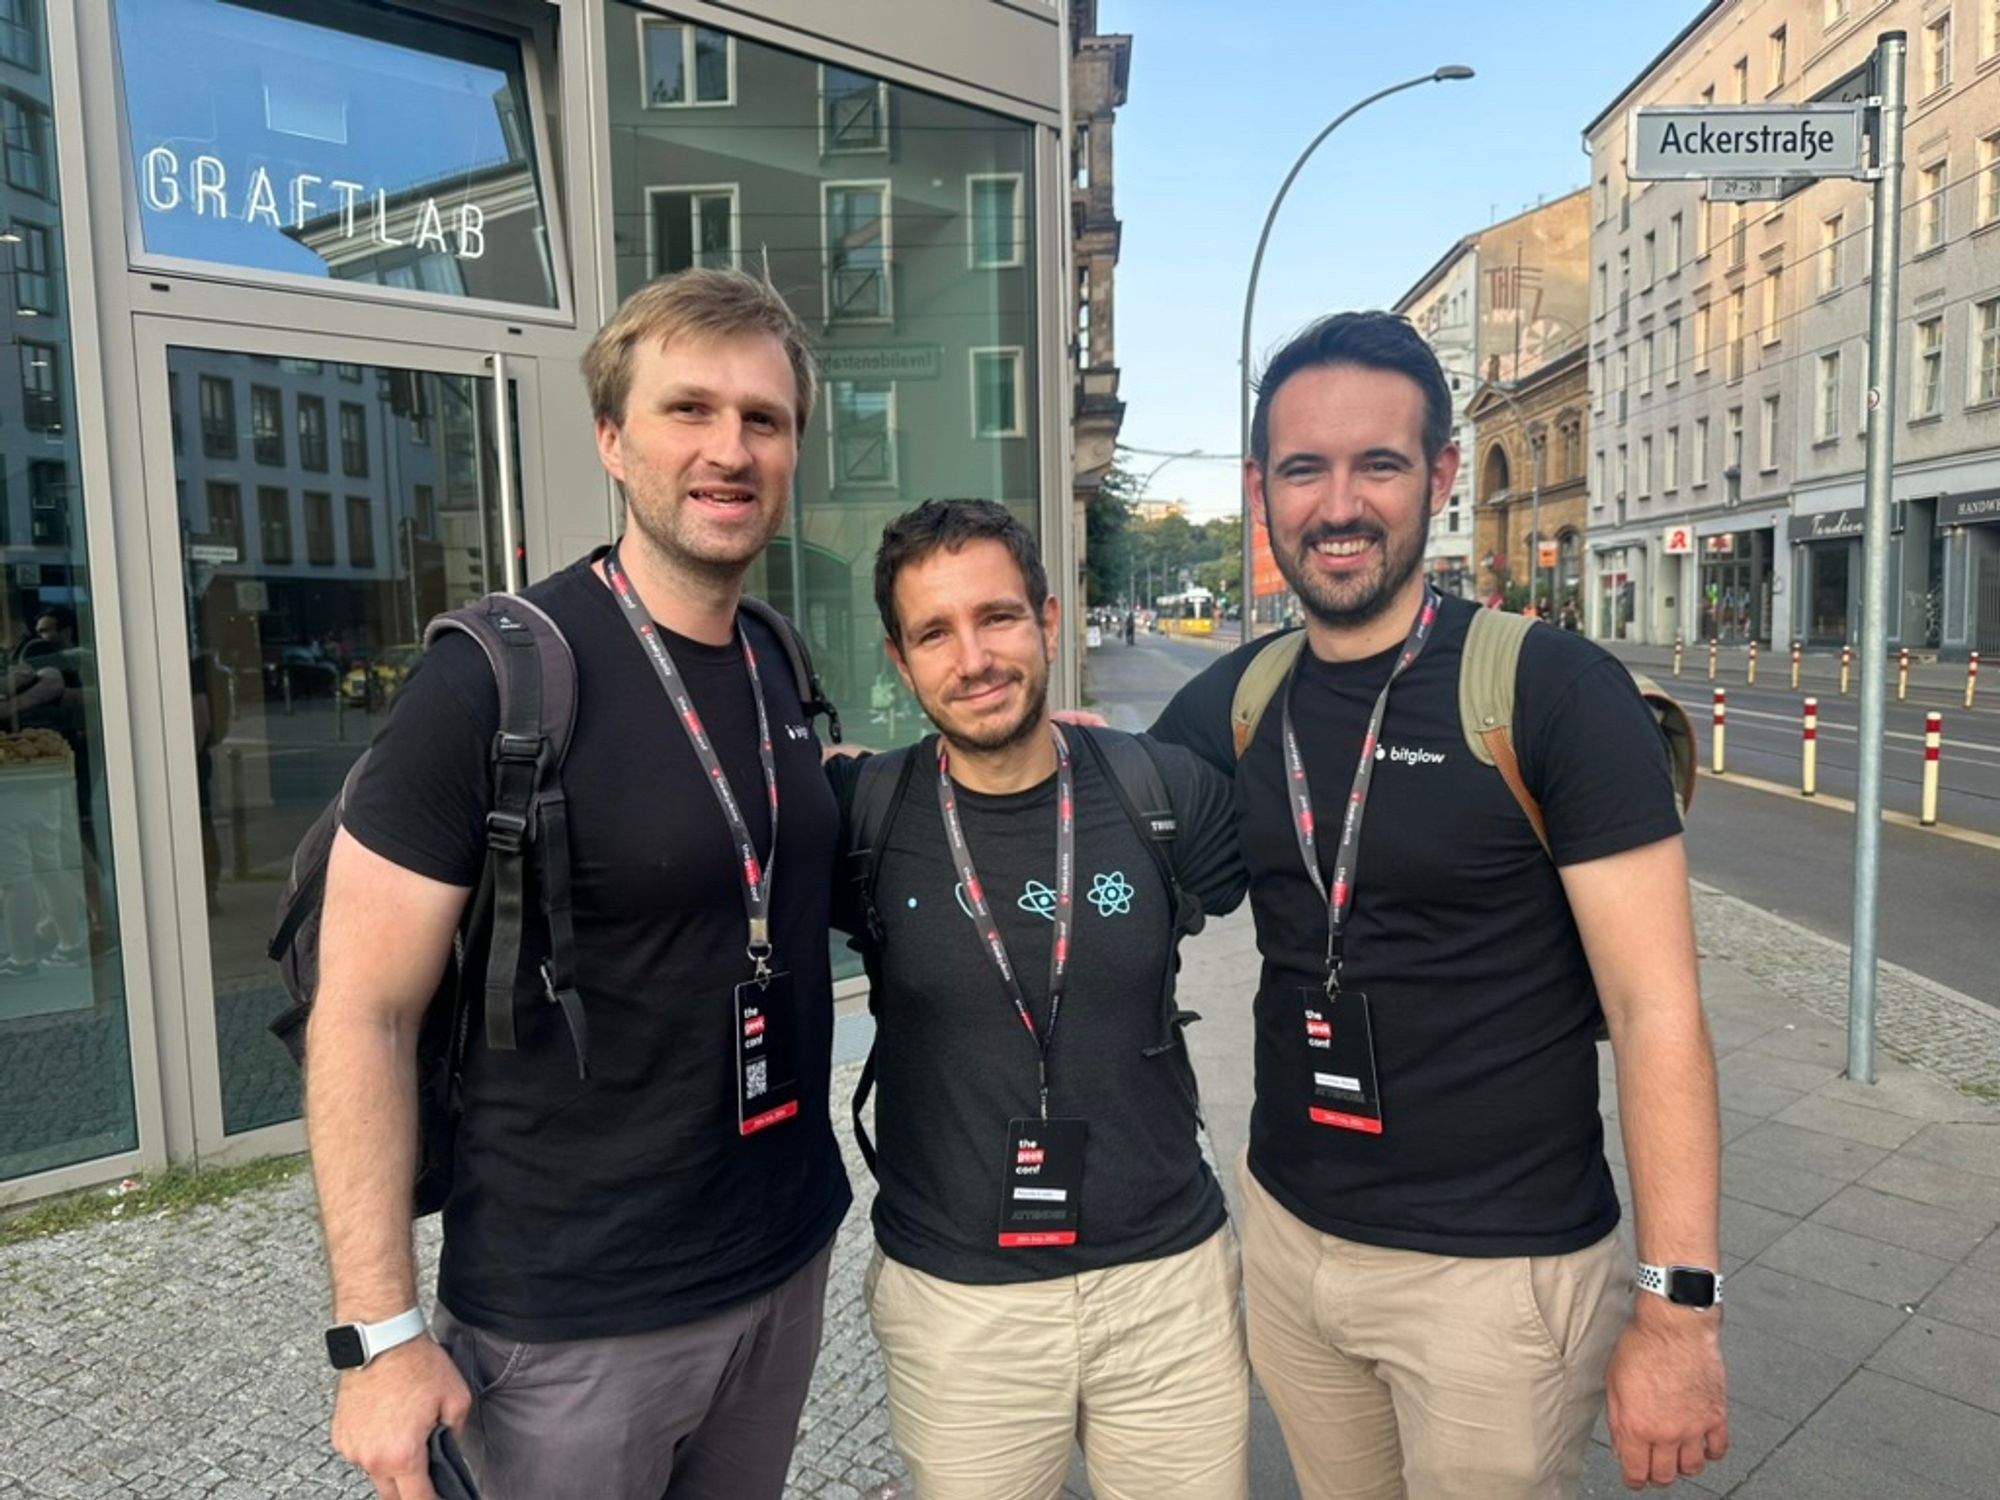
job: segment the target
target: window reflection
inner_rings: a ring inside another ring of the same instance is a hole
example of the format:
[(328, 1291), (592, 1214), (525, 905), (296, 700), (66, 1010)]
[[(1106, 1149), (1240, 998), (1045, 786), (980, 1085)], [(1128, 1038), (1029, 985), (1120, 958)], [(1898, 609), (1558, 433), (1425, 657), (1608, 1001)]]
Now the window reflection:
[[(518, 42), (373, 5), (329, 6), (303, 0), (121, 0), (117, 13), (132, 170), (145, 250), (151, 254), (397, 287), (442, 295), (553, 306), (557, 300)], [(15, 181), (15, 120), (7, 116), (8, 172)]]
[[(286, 1003), (264, 951), (277, 889), (299, 838), (335, 794), (409, 671), (430, 617), (502, 586), (490, 382), (464, 376), (178, 348), (169, 351), (168, 399), (198, 390), (203, 430), (236, 432), (241, 399), (254, 441), (182, 451), (176, 462), (195, 712), (193, 734), (225, 1129), (233, 1133), (292, 1118), (298, 1113), (298, 1075), (265, 1025)], [(338, 411), (341, 477), (339, 502), (328, 482), (327, 409)], [(255, 440), (265, 428), (284, 433), (288, 408), (300, 437), (295, 450)], [(254, 531), (245, 534), (245, 494), (254, 500)]]
[(14, 348), (0, 359), (0, 1179), (39, 1172), (137, 1147), (100, 719), (93, 579), (89, 573), (69, 380), (71, 335), (60, 293), (64, 263), (40, 3), (0, 0), (0, 60), (7, 64), (0, 102), (5, 157), (0, 166), (0, 340)]

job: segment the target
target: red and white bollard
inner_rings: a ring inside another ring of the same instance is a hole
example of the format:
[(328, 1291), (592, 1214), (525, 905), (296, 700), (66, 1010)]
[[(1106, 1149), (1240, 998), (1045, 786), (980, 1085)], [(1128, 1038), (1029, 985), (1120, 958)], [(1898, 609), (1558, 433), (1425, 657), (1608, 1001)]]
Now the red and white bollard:
[(1709, 643), (1708, 674), (1709, 681), (1715, 681), (1718, 675), (1719, 641), (1712, 637)]
[(1850, 689), (1852, 658), (1852, 646), (1850, 644), (1842, 646), (1841, 662), (1840, 691), (1843, 696), (1849, 695)]
[(1979, 669), (1979, 653), (1975, 651), (1970, 653), (1968, 661), (1968, 671), (1964, 699), (1964, 706), (1969, 709), (1973, 706)]
[(1922, 827), (1934, 826), (1937, 822), (1942, 722), (1941, 713), (1934, 711), (1926, 715), (1925, 746), (1925, 761), (1923, 770), (1920, 820)]
[(1909, 649), (1904, 647), (1899, 650), (1898, 659), (1897, 702), (1906, 702), (1910, 659)]
[(1754, 687), (1756, 683), (1758, 656), (1758, 644), (1753, 640), (1748, 646), (1747, 685)]
[(1818, 717), (1817, 698), (1808, 696), (1804, 700), (1802, 763), (1802, 796), (1811, 797), (1816, 796), (1816, 774)]
[(1674, 643), (1672, 662), (1672, 672), (1675, 677), (1679, 677), (1682, 672), (1682, 666), (1684, 647), (1684, 638), (1677, 633)]
[(1718, 687), (1714, 690), (1713, 709), (1712, 757), (1712, 771), (1718, 775), (1725, 774), (1726, 689)]
[(1791, 688), (1795, 691), (1800, 687), (1802, 664), (1802, 644), (1795, 640), (1792, 644), (1790, 653), (1791, 667)]

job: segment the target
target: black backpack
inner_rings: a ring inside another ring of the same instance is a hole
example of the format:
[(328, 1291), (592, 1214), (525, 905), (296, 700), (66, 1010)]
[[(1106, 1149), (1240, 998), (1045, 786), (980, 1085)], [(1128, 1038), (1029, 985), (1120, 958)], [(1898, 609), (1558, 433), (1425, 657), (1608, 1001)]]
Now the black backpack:
[[(498, 685), (500, 730), (491, 745), (492, 805), (486, 822), (487, 850), (478, 883), (463, 913), (450, 957), (421, 1023), (417, 1045), (418, 1159), (412, 1209), (418, 1217), (441, 1209), (450, 1187), (459, 1077), (469, 1043), (475, 994), (483, 1014), (486, 1046), (514, 1051), (523, 943), (532, 891), (548, 936), (548, 956), (539, 967), (540, 994), (563, 1011), (581, 1078), (589, 1074), (588, 1026), (583, 999), (576, 987), (567, 808), (560, 776), (577, 713), (575, 658), (558, 626), (530, 600), (498, 592), (471, 606), (441, 614), (425, 629), (424, 646), (455, 630), (480, 644)], [(294, 1004), (269, 1025), (298, 1065), (304, 1066), (306, 1031), (318, 980), (320, 926), (328, 861), (349, 794), (369, 756), (364, 752), (346, 776), (340, 794), (320, 815), (297, 846), (268, 951)], [(786, 618), (761, 600), (744, 597), (740, 604), (782, 643), (807, 718), (826, 717), (831, 740), (840, 740), (839, 718), (814, 673), (804, 643)]]
[[(1174, 995), (1179, 940), (1201, 930), (1205, 918), (1198, 898), (1181, 888), (1171, 854), (1180, 824), (1150, 742), (1139, 736), (1065, 724), (1065, 735), (1088, 752), (1150, 855), (1173, 904), (1171, 942), (1175, 947), (1161, 998), (1162, 1026), (1156, 1043), (1143, 1052), (1150, 1059), (1182, 1047), (1182, 1029), (1201, 1017), (1176, 1005)], [(936, 736), (928, 736), (921, 743), (866, 757), (859, 767), (848, 812), (845, 869), (858, 929), (847, 945), (861, 956), (870, 985), (870, 1010), (873, 1015), (881, 984), (880, 947), (884, 934), (876, 898), (882, 845), (919, 766), (936, 767)], [(871, 1045), (851, 1103), (854, 1136), (871, 1174), (876, 1170), (876, 1149), (862, 1117), (875, 1080), (875, 1052)], [(1194, 1096), (1194, 1075), (1182, 1048), (1183, 1083)]]

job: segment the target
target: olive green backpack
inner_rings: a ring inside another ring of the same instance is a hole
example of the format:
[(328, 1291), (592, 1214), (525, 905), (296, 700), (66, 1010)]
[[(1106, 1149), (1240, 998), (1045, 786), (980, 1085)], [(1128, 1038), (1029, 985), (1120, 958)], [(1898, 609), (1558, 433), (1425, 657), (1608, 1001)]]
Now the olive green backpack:
[[(1525, 616), (1482, 608), (1473, 615), (1462, 651), (1458, 688), (1461, 725), (1469, 751), (1477, 760), (1496, 769), (1528, 819), (1545, 851), (1549, 848), (1542, 808), (1526, 785), (1512, 739), (1517, 667), (1522, 646), (1532, 628), (1551, 628)], [(1240, 760), (1252, 742), (1264, 713), (1285, 681), (1307, 637), (1302, 629), (1268, 637), (1249, 662), (1232, 697), (1231, 720), (1235, 758)], [(1669, 755), (1679, 805), (1683, 815), (1692, 802), (1697, 777), (1694, 732), (1685, 710), (1649, 677), (1631, 673), (1638, 692), (1658, 724)]]

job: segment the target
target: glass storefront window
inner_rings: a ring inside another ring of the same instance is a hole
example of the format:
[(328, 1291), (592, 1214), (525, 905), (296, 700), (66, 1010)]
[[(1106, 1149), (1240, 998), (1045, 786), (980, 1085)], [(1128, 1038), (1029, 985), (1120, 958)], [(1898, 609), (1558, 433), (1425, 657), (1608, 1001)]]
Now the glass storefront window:
[[(531, 125), (533, 116), (518, 41), (374, 5), (330, 5), (300, 0), (119, 0), (117, 26), (139, 239), (146, 254), (250, 269), (397, 287), (446, 296), (554, 307), (559, 301)], [(17, 138), (11, 112), (7, 124), (7, 173), (15, 181)]]
[[(304, 439), (291, 454), (188, 447), (175, 458), (195, 706), (193, 733), (225, 1130), (231, 1134), (293, 1118), (299, 1109), (298, 1074), (266, 1025), (288, 1003), (265, 953), (276, 892), (296, 845), (374, 734), (417, 654), (425, 625), (432, 616), (503, 586), (491, 381), (469, 376), (255, 357), (216, 349), (172, 348), (167, 359), (169, 399), (197, 390), (270, 403), (282, 432), (285, 408), (316, 412), (317, 452)], [(338, 528), (334, 494), (326, 488), (325, 410), (339, 403), (344, 479)], [(254, 498), (256, 529), (246, 538), (245, 493)]]
[[(1039, 530), (1040, 456), (1033, 196), (1034, 129), (1025, 123), (705, 27), (631, 0), (603, 0), (611, 55), (610, 128), (618, 295), (626, 296), (651, 276), (699, 264), (764, 268), (816, 336), (822, 395), (802, 444), (791, 526), (764, 554), (749, 584), (800, 623), (853, 737), (880, 746), (916, 738), (925, 726), (885, 662), (871, 588), (874, 553), (884, 522), (928, 497), (985, 497), (1011, 504), (1026, 523)], [(637, 35), (640, 63), (626, 71), (621, 40)]]
[(0, 730), (0, 1180), (135, 1149), (138, 1144), (100, 716), (94, 580), (88, 566), (84, 504), (73, 414), (76, 404), (66, 299), (59, 296), (66, 257), (57, 198), (59, 179), (49, 117), (43, 7), (25, 0), (0, 10), (0, 56), (9, 64), (0, 117), (5, 128), (4, 183), (0, 183), (0, 269), (9, 279), (0, 314), (16, 357), (0, 360)]

